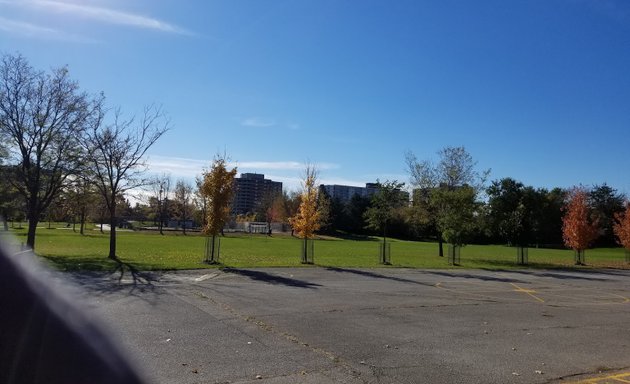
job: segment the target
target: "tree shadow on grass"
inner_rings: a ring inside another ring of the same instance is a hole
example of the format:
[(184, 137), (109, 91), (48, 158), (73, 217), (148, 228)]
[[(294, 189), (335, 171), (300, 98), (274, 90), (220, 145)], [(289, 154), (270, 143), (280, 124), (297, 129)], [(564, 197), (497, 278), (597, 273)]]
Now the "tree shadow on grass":
[(46, 260), (52, 267), (61, 271), (68, 272), (88, 271), (97, 272), (106, 272), (115, 270), (117, 265), (115, 261), (106, 257), (83, 257), (79, 258), (66, 256), (56, 256), (40, 255), (40, 257)]
[(280, 276), (261, 271), (241, 269), (226, 267), (221, 270), (227, 273), (231, 273), (247, 277), (256, 281), (260, 281), (276, 285), (284, 285), (292, 287), (313, 289), (322, 285), (301, 280), (290, 278)]
[(361, 241), (372, 242), (378, 242), (383, 240), (370, 235), (364, 235), (345, 233), (336, 233), (332, 236), (345, 240)]
[(385, 279), (398, 282), (405, 283), (421, 285), (429, 286), (433, 286), (433, 284), (426, 283), (414, 280), (380, 274), (374, 272), (362, 270), (334, 267), (324, 267), (329, 271), (337, 272), (342, 273), (349, 273), (358, 275), (372, 278)]

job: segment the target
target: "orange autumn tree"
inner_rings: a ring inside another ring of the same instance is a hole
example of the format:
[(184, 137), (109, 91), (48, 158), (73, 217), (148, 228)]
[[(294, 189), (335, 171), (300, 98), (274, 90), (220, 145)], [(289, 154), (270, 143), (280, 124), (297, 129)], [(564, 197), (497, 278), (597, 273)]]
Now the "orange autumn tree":
[(566, 246), (572, 249), (576, 252), (576, 265), (584, 265), (584, 252), (598, 235), (599, 231), (597, 221), (592, 219), (590, 209), (588, 203), (588, 193), (583, 187), (574, 187), (569, 194), (569, 199), (565, 211), (562, 228), (563, 232), (563, 239)]
[(617, 238), (618, 243), (623, 246), (626, 250), (627, 257), (630, 253), (630, 202), (626, 202), (626, 208), (624, 212), (618, 213), (614, 215), (615, 221), (613, 228), (614, 232)]
[(212, 164), (211, 169), (203, 174), (203, 180), (200, 186), (200, 193), (207, 202), (207, 210), (206, 225), (203, 229), (203, 233), (208, 236), (206, 243), (206, 263), (218, 263), (218, 248), (216, 239), (221, 232), (230, 214), (230, 205), (232, 201), (234, 193), (234, 179), (237, 173), (236, 167), (228, 171), (226, 157), (216, 156)]
[(318, 190), (316, 186), (317, 178), (317, 170), (311, 165), (306, 165), (305, 173), (302, 185), (302, 191), (300, 195), (300, 204), (297, 212), (293, 217), (289, 218), (289, 222), (298, 237), (304, 238), (302, 253), (302, 262), (305, 263), (309, 262), (307, 255), (308, 251), (308, 239), (314, 238), (314, 233), (321, 227), (322, 221), (322, 213), (318, 204)]

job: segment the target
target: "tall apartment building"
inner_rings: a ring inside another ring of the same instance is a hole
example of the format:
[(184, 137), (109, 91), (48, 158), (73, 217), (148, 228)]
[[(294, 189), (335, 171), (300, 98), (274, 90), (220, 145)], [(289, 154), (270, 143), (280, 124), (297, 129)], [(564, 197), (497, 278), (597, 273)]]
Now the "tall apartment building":
[(337, 199), (343, 202), (349, 202), (353, 196), (357, 195), (363, 197), (368, 197), (368, 192), (366, 187), (362, 187), (342, 185), (322, 185), (328, 196), (332, 199)]
[(271, 198), (282, 193), (282, 183), (263, 178), (265, 174), (247, 173), (242, 173), (239, 177), (234, 179), (235, 185), (235, 191), (232, 209), (232, 214), (245, 214), (255, 212), (259, 206), (263, 203), (265, 199)]
[[(337, 199), (343, 203), (347, 203), (356, 195), (369, 198), (377, 192), (379, 188), (377, 183), (366, 183), (365, 187), (350, 186), (342, 185), (321, 185), (320, 188), (323, 188), (331, 199)], [(401, 197), (404, 201), (409, 201), (409, 193), (405, 191), (400, 191)]]
[(341, 185), (322, 185), (321, 188), (324, 188), (328, 196), (332, 199), (337, 199), (344, 203), (349, 202), (353, 196), (357, 195), (361, 197), (366, 197), (368, 198), (378, 191), (377, 183), (366, 183), (366, 186), (364, 187)]

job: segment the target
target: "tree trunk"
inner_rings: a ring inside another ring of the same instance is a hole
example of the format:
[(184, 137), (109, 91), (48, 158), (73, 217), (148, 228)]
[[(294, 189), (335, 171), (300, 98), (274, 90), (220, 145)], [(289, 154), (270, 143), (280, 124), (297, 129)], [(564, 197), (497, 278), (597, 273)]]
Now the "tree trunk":
[(214, 263), (216, 261), (215, 254), (215, 249), (216, 235), (213, 235), (212, 237), (211, 254), (211, 258)]
[(110, 210), (110, 241), (109, 258), (115, 260), (117, 259), (116, 254), (116, 226), (117, 222), (116, 217), (116, 207), (114, 201)]
[[(213, 264), (219, 263), (218, 262), (218, 258), (219, 256), (217, 251), (215, 250), (216, 242), (217, 235), (212, 235), (209, 243), (210, 249), (209, 256), (208, 253), (208, 241), (206, 244), (206, 263)], [(215, 257), (215, 253), (216, 251), (216, 255)]]
[(442, 234), (438, 234), (438, 240), (439, 252), (439, 256), (442, 257), (444, 256), (443, 245), (443, 239), (441, 235)]
[(381, 264), (385, 264), (386, 262), (386, 238), (387, 237), (383, 236), (383, 240), (381, 252), (381, 261), (380, 259)]
[(383, 243), (381, 253), (381, 264), (385, 264), (386, 262), (386, 226), (384, 226), (383, 231)]
[(38, 221), (36, 218), (37, 215), (29, 214), (28, 228), (27, 239), (26, 245), (32, 249), (34, 250), (35, 238), (35, 234), (38, 223)]
[(85, 210), (82, 210), (80, 216), (80, 234), (83, 235), (84, 235), (85, 222), (85, 218), (86, 214), (85, 215)]

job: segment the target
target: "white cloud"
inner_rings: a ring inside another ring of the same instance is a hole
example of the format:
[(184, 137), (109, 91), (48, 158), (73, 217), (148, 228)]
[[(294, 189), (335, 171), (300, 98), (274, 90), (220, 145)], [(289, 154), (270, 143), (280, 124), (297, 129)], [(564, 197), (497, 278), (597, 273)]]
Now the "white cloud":
[[(236, 162), (233, 164), (241, 169), (266, 170), (287, 170), (302, 171), (305, 167), (304, 163), (294, 161), (276, 162), (254, 161), (247, 161), (243, 162)], [(319, 170), (323, 170), (336, 169), (340, 167), (337, 164), (327, 163), (318, 163), (313, 165)]]
[(209, 160), (203, 160), (183, 158), (159, 156), (150, 156), (147, 161), (150, 172), (160, 174), (167, 173), (176, 178), (180, 177), (193, 178), (201, 174), (203, 170), (209, 168), (211, 161)]
[[(264, 174), (266, 178), (283, 183), (283, 188), (290, 191), (300, 191), (302, 180), (301, 176), (304, 169), (304, 163), (293, 161), (278, 161), (274, 162), (266, 161), (245, 161), (243, 162), (231, 162), (227, 165), (231, 167), (237, 166), (239, 173), (255, 172)], [(191, 182), (211, 165), (211, 160), (202, 160), (176, 157), (160, 156), (156, 155), (148, 158), (147, 162), (151, 173), (158, 174), (170, 174), (173, 180), (182, 179), (187, 179)], [(364, 181), (361, 181), (328, 175), (322, 171), (318, 180), (319, 184), (329, 184), (359, 186), (365, 186), (365, 182), (373, 182), (377, 179), (369, 177)], [(315, 167), (320, 171), (339, 169), (339, 165), (331, 163), (316, 163)]]
[(154, 18), (113, 9), (82, 4), (78, 4), (49, 0), (25, 0), (17, 2), (5, 1), (0, 1), (0, 3), (33, 8), (39, 11), (46, 10), (58, 13), (69, 14), (79, 17), (95, 20), (108, 23), (146, 29), (156, 30), (164, 32), (191, 35), (192, 33), (175, 25)]
[(50, 40), (59, 40), (81, 42), (95, 42), (97, 41), (85, 37), (71, 34), (51, 28), (46, 27), (22, 21), (12, 20), (0, 17), (0, 31), (11, 33), (28, 37), (40, 38)]
[[(156, 173), (170, 173), (175, 177), (187, 177), (192, 178), (200, 174), (211, 165), (211, 160), (202, 160), (176, 157), (160, 156), (149, 156), (147, 163), (151, 172)], [(293, 161), (245, 161), (241, 162), (230, 162), (228, 166), (232, 167), (236, 166), (240, 172), (259, 172), (264, 173), (264, 171), (291, 171), (299, 174), (305, 167), (304, 163)], [(331, 163), (314, 163), (315, 167), (319, 170), (325, 170), (338, 169), (339, 165)]]

